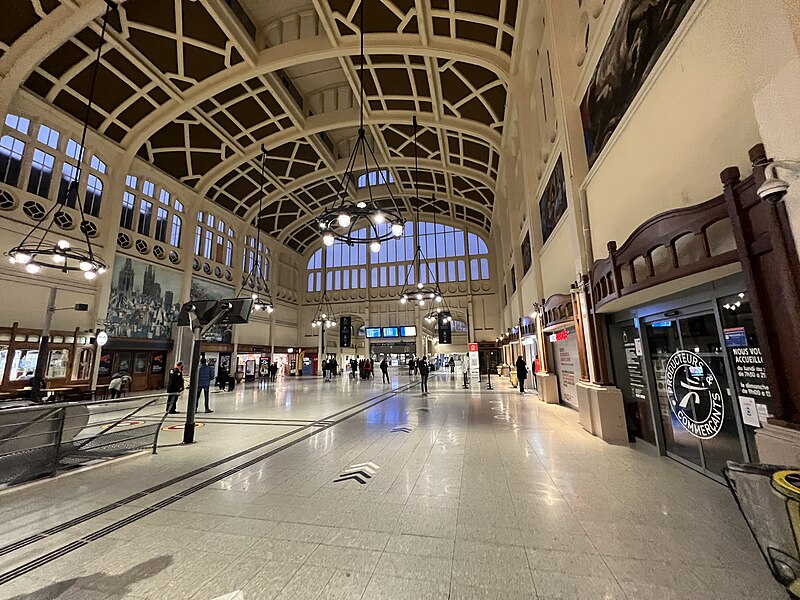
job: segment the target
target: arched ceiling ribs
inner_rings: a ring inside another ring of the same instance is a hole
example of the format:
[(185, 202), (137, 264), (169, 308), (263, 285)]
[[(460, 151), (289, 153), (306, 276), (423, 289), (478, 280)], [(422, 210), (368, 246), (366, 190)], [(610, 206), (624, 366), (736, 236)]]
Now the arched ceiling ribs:
[[(485, 131), (460, 121), (449, 119), (442, 123), (438, 122), (429, 115), (419, 115), (418, 120), (421, 126), (433, 129), (447, 129), (442, 134), (444, 140), (459, 140), (452, 143), (463, 152), (465, 143), (474, 150), (475, 157), (461, 165), (471, 169), (473, 178), (488, 175), (489, 171), (496, 172), (497, 164), (499, 160), (499, 141), (496, 136), (490, 136), (496, 139), (485, 140)], [(302, 132), (297, 129), (287, 129), (273, 135), (264, 142), (269, 156), (271, 150), (292, 142), (308, 138), (316, 134), (357, 127), (359, 122), (357, 111), (349, 110), (337, 120), (327, 118), (323, 115), (309, 119), (314, 126)], [(205, 196), (213, 184), (233, 169), (240, 167), (245, 163), (257, 160), (261, 152), (259, 143), (253, 143), (239, 154), (232, 155), (212, 167), (196, 185), (197, 192)], [(395, 115), (378, 114), (364, 120), (366, 125), (391, 126), (393, 131), (401, 131), (411, 136), (411, 112), (399, 118)], [(413, 143), (409, 147), (407, 137), (403, 147), (408, 151), (402, 155), (413, 157)], [(483, 158), (490, 169), (477, 167)], [(395, 162), (392, 156), (385, 162)]]
[[(180, 102), (170, 101), (164, 104), (143, 118), (137, 127), (129, 132), (121, 142), (124, 147), (134, 151), (165, 124), (170, 122), (188, 109), (251, 78), (289, 68), (327, 60), (358, 56), (357, 40), (345, 39), (340, 46), (333, 46), (329, 40), (318, 37), (308, 40), (298, 40), (263, 50), (255, 66), (240, 63), (210, 77), (185, 92)], [(474, 64), (492, 72), (505, 86), (511, 81), (508, 72), (510, 65), (508, 58), (470, 42), (443, 40), (437, 37), (430, 45), (413, 49), (413, 54), (433, 59), (442, 59)], [(370, 36), (367, 46), (368, 54), (396, 55), (401, 56), (409, 54), (409, 47), (395, 36)]]
[[(293, 196), (307, 189), (316, 187), (319, 183), (333, 178), (337, 183), (336, 189), (339, 189), (339, 183), (346, 167), (346, 159), (338, 162), (335, 170), (323, 172), (311, 172), (297, 179), (292, 183), (285, 186), (282, 191), (269, 191), (263, 203), (265, 208), (282, 196), (288, 194)], [(444, 170), (440, 162), (423, 158), (419, 163), (421, 173), (430, 172), (441, 173), (447, 180), (454, 176), (462, 180), (475, 182), (475, 187), (482, 186), (490, 192), (493, 188), (493, 181), (484, 175), (467, 168), (456, 165)], [(414, 163), (413, 159), (398, 159), (391, 162), (388, 166), (396, 173), (396, 183), (405, 187), (409, 190), (410, 195), (413, 191), (413, 171)], [(247, 211), (242, 217), (248, 222), (255, 218), (257, 212), (258, 194), (256, 190), (246, 198), (252, 201)], [(420, 196), (430, 196), (431, 186), (420, 185)], [(438, 194), (446, 194), (449, 190), (438, 185), (432, 192)], [(487, 202), (476, 201), (474, 208), (478, 209)], [(471, 188), (463, 187), (468, 192)], [(468, 197), (464, 196), (465, 200), (469, 201)], [(308, 207), (312, 210), (318, 207)]]

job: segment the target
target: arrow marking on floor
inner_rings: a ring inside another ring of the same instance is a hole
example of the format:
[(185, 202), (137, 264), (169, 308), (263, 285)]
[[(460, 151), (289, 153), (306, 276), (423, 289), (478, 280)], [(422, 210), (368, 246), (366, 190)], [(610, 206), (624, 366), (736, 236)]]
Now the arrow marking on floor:
[(334, 483), (338, 482), (342, 482), (350, 480), (354, 480), (363, 485), (376, 474), (380, 467), (372, 462), (366, 462), (368, 463), (363, 463), (352, 465), (343, 470), (337, 479), (334, 480)]
[(409, 433), (413, 430), (412, 429), (406, 426), (398, 426), (393, 428), (389, 431), (394, 432), (400, 432)]

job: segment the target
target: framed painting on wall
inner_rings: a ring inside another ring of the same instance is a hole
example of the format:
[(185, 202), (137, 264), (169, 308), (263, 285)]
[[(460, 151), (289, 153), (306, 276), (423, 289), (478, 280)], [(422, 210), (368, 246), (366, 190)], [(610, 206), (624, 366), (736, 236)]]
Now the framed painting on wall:
[(567, 208), (566, 186), (565, 182), (563, 164), (563, 157), (559, 156), (555, 166), (546, 186), (543, 194), (539, 202), (543, 244), (548, 240)]
[(532, 262), (531, 242), (530, 237), (530, 231), (527, 231), (522, 243), (521, 248), (523, 271), (523, 275), (528, 272), (531, 266)]
[(651, 0), (644, 2), (637, 0), (624, 0), (607, 42), (581, 104), (581, 112), (586, 150), (590, 168), (595, 162), (618, 126), (692, 4), (694, 0)]

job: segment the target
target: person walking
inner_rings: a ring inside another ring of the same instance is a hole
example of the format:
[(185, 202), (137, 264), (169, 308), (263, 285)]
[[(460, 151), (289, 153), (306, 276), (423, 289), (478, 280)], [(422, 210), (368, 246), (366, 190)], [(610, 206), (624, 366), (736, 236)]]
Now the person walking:
[(195, 400), (195, 408), (198, 410), (201, 391), (204, 395), (205, 405), (205, 412), (210, 413), (214, 412), (209, 405), (209, 389), (211, 382), (214, 378), (214, 372), (212, 367), (209, 365), (204, 357), (200, 362), (200, 366), (198, 370), (198, 385), (197, 396)]
[(170, 414), (177, 414), (177, 404), (178, 398), (184, 389), (183, 366), (183, 362), (178, 362), (168, 375), (167, 388), (167, 393), (168, 395), (166, 412)]
[(425, 356), (423, 356), (417, 364), (417, 368), (421, 377), (421, 389), (423, 395), (428, 395), (428, 378), (430, 370), (429, 365)]
[(327, 383), (330, 379), (329, 378), (329, 360), (326, 356), (326, 358), (322, 359), (321, 366), (323, 377), (323, 381)]
[(409, 376), (413, 376), (415, 373), (417, 367), (416, 362), (416, 360), (413, 356), (408, 363), (409, 369)]
[(515, 364), (516, 368), (517, 376), (519, 384), (519, 390), (521, 394), (525, 394), (525, 382), (528, 373), (528, 369), (526, 364), (522, 356), (518, 356), (518, 358)]
[(454, 374), (455, 370), (455, 361), (452, 355), (449, 359), (449, 363), (448, 364), (450, 369), (450, 373), (453, 374)]
[(391, 383), (388, 374), (388, 360), (384, 357), (380, 364), (380, 369), (382, 372), (382, 383)]
[(277, 377), (278, 369), (277, 363), (272, 363), (270, 366), (270, 378), (271, 382), (275, 382)]

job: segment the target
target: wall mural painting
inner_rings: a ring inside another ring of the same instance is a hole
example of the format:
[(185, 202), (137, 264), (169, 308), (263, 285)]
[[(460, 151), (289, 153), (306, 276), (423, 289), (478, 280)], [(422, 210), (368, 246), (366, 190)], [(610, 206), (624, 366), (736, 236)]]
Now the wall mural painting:
[[(221, 285), (198, 277), (192, 277), (190, 293), (190, 301), (211, 300), (219, 300), (228, 299), (236, 297), (236, 292), (233, 287)], [(205, 341), (221, 343), (231, 343), (232, 339), (232, 326), (226, 325), (214, 325), (206, 334), (203, 339)]]
[(106, 330), (111, 337), (121, 337), (162, 339), (171, 338), (172, 323), (177, 320), (182, 296), (182, 276), (179, 272), (122, 255), (117, 255), (115, 260), (107, 320)]
[(530, 237), (530, 231), (527, 231), (522, 243), (521, 247), (523, 270), (523, 274), (527, 273), (531, 266), (532, 262), (531, 242)]
[(690, 7), (694, 0), (624, 0), (621, 8), (581, 105), (581, 111), (586, 149), (590, 168), (595, 162), (622, 119)]
[(555, 166), (539, 203), (542, 232), (542, 244), (546, 242), (554, 230), (567, 208), (567, 199), (563, 165), (563, 159), (560, 155)]

